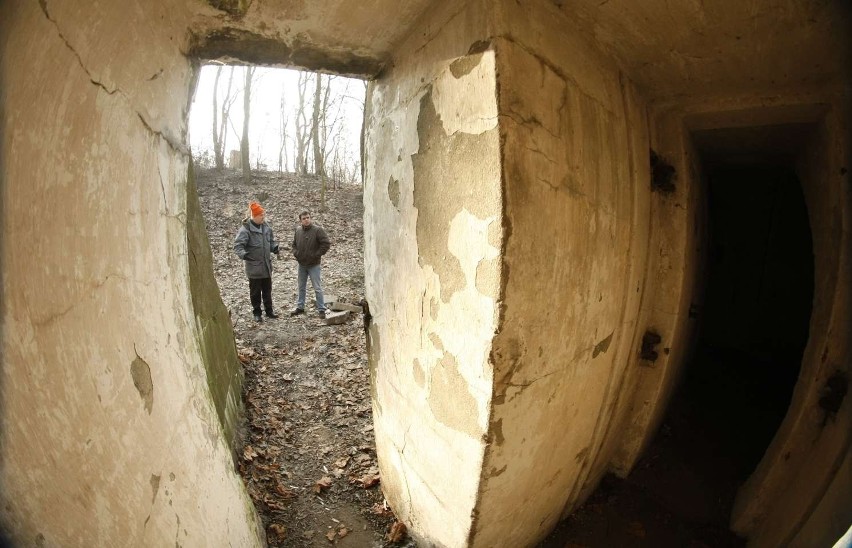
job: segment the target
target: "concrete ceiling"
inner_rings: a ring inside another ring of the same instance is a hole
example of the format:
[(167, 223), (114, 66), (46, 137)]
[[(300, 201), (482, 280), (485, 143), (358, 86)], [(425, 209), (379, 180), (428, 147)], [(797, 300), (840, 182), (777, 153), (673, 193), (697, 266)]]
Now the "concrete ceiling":
[(813, 87), (837, 82), (849, 73), (842, 67), (849, 67), (851, 23), (847, 2), (840, 0), (740, 0), (705, 2), (701, 0), (551, 0), (567, 15), (578, 20), (580, 30), (616, 57), (631, 78), (650, 99), (657, 99), (716, 92), (762, 90), (783, 87)]
[[(298, 67), (354, 76), (375, 76), (391, 57), (395, 46), (411, 32), (416, 22), (436, 0), (292, 0), (253, 0), (246, 8), (223, 9), (215, 17), (200, 23), (193, 53), (199, 57), (207, 59), (231, 58), (259, 64)], [(221, 28), (224, 17), (226, 30), (209, 33), (204, 28)], [(207, 0), (211, 5), (234, 4), (223, 0)]]
[[(842, 0), (734, 0), (707, 2), (700, 0), (526, 0), (537, 2), (552, 2), (572, 22), (564, 32), (579, 32), (611, 54), (650, 100), (705, 93), (754, 91), (794, 87), (813, 87), (839, 82), (851, 57), (849, 3)], [(443, 0), (222, 0), (206, 0), (219, 9), (207, 28), (221, 28), (224, 17), (226, 30), (206, 33), (202, 24), (193, 47), (196, 56), (209, 59), (229, 57), (260, 64), (300, 67), (359, 76), (375, 76), (391, 58), (395, 47), (413, 31), (424, 12)]]

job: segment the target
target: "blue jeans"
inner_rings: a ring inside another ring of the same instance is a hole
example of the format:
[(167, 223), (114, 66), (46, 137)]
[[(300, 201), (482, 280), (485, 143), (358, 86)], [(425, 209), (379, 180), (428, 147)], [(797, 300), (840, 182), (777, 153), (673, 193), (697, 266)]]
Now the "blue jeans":
[(323, 292), (321, 284), (321, 267), (319, 264), (308, 267), (298, 264), (298, 295), (297, 308), (304, 309), (305, 307), (307, 278), (310, 277), (311, 282), (315, 292), (317, 310), (321, 312), (325, 311), (325, 306)]

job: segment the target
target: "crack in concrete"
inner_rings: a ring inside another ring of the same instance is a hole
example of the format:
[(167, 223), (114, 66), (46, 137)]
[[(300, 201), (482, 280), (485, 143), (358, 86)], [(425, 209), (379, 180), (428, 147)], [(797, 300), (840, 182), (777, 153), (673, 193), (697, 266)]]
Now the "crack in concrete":
[(82, 58), (62, 32), (57, 22), (50, 14), (48, 9), (46, 0), (39, 0), (39, 4), (46, 18), (53, 24), (57, 31), (58, 36), (62, 39), (66, 46), (76, 58), (79, 65), (88, 76), (91, 82), (95, 85), (103, 89), (107, 94), (112, 95), (119, 91), (117, 88), (111, 90), (104, 84), (96, 79), (84, 64)]
[[(150, 123), (145, 119), (143, 115), (132, 106), (132, 102), (126, 94), (118, 87), (111, 89), (102, 82), (97, 79), (85, 65), (80, 55), (63, 33), (59, 26), (58, 22), (50, 15), (47, 4), (47, 0), (39, 0), (39, 4), (47, 20), (51, 22), (56, 29), (58, 37), (63, 41), (67, 48), (75, 57), (79, 66), (88, 77), (91, 83), (100, 88), (110, 96), (119, 95), (125, 100), (132, 111), (135, 112), (147, 130), (156, 136), (162, 138), (174, 152), (184, 157), (190, 157), (188, 149), (181, 143), (172, 137), (168, 136), (162, 131), (153, 129)], [(156, 79), (159, 75), (163, 73), (163, 69), (160, 70), (147, 80), (150, 81)]]
[(508, 109), (499, 115), (506, 117), (518, 124), (522, 126), (533, 126), (541, 128), (543, 130), (556, 140), (560, 140), (562, 139), (560, 135), (552, 131), (546, 127), (534, 116), (527, 118), (516, 112)]
[(88, 298), (90, 294), (96, 291), (106, 284), (109, 279), (115, 277), (126, 281), (127, 279), (118, 275), (107, 275), (104, 279), (90, 287), (81, 298), (56, 314), (53, 314), (45, 320), (33, 322), (32, 325), (35, 327), (44, 327), (53, 323), (66, 315), (87, 298)]
[(554, 63), (531, 49), (525, 44), (519, 41), (512, 35), (508, 33), (504, 33), (494, 38), (497, 39), (502, 39), (516, 46), (539, 62), (550, 70), (566, 83), (570, 83), (577, 92), (593, 102), (608, 113), (611, 116), (616, 117), (616, 114), (608, 106), (601, 103), (598, 99), (586, 92), (576, 79), (567, 74), (559, 67)]
[(503, 394), (505, 395), (509, 388), (518, 388), (519, 390), (509, 397), (506, 401), (506, 403), (510, 402), (520, 395), (530, 386), (538, 381), (553, 375), (558, 371), (551, 371), (533, 379), (527, 382), (519, 383), (517, 384), (509, 382), (503, 383)]
[[(406, 489), (407, 493), (407, 498), (409, 509), (408, 515), (413, 516), (413, 508), (412, 497), (410, 492), (410, 488), (407, 476), (403, 471), (402, 476), (405, 482)], [(400, 450), (400, 458), (401, 464), (403, 461), (404, 451), (407, 446), (407, 442), (409, 434), (411, 427), (410, 423), (403, 436), (403, 446)]]
[(161, 130), (154, 129), (141, 113), (136, 111), (137, 116), (145, 127), (149, 132), (165, 141), (169, 147), (176, 153), (186, 158), (190, 157), (189, 151), (182, 143), (167, 135)]

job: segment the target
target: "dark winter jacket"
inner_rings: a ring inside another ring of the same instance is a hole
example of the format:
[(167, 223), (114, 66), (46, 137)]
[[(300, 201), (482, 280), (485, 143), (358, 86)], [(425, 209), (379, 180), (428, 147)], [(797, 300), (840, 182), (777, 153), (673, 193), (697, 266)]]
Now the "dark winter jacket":
[(244, 260), (247, 278), (271, 278), (272, 268), (271, 253), (279, 253), (279, 245), (274, 238), (272, 229), (265, 223), (259, 226), (254, 224), (250, 219), (244, 219), (235, 239), (234, 250), (239, 257)]
[(316, 224), (312, 224), (307, 227), (298, 226), (295, 230), (292, 246), (292, 251), (294, 256), (301, 265), (306, 267), (320, 264), (322, 256), (330, 249), (331, 243), (326, 233), (322, 227)]

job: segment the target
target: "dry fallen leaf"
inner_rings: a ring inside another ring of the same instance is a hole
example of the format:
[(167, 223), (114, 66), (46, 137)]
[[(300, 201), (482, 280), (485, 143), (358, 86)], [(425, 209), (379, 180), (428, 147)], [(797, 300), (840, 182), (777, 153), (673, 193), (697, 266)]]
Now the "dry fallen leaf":
[(332, 530), (325, 534), (327, 539), (331, 542), (332, 542), (335, 540), (336, 536), (336, 532), (333, 530)]
[(334, 466), (338, 468), (345, 468), (348, 463), (351, 457), (345, 456), (338, 459), (338, 460), (334, 462)]
[(280, 483), (276, 483), (275, 487), (275, 491), (281, 496), (288, 499), (296, 497), (295, 493), (285, 487)]
[(370, 488), (376, 485), (380, 482), (380, 475), (375, 472), (369, 472), (361, 477), (353, 478), (351, 479), (350, 483), (357, 483), (361, 485), (364, 489)]
[(382, 503), (375, 503), (371, 508), (371, 512), (376, 515), (384, 517), (393, 515), (393, 514), (389, 507)]
[(285, 527), (277, 523), (272, 523), (268, 528), (270, 535), (275, 537), (279, 541), (284, 539), (286, 535), (286, 531)]
[(330, 487), (333, 481), (332, 478), (325, 476), (316, 482), (313, 487), (313, 491), (317, 494), (321, 493), (323, 489)]
[(251, 462), (254, 458), (258, 456), (258, 454), (251, 445), (247, 445), (243, 451), (243, 455), (245, 460)]
[(344, 538), (347, 534), (348, 536), (349, 531), (346, 527), (343, 527), (339, 529), (337, 533), (339, 538)]
[(405, 539), (407, 531), (406, 525), (402, 521), (397, 521), (392, 524), (389, 532), (386, 537), (387, 540), (392, 543), (398, 543)]

